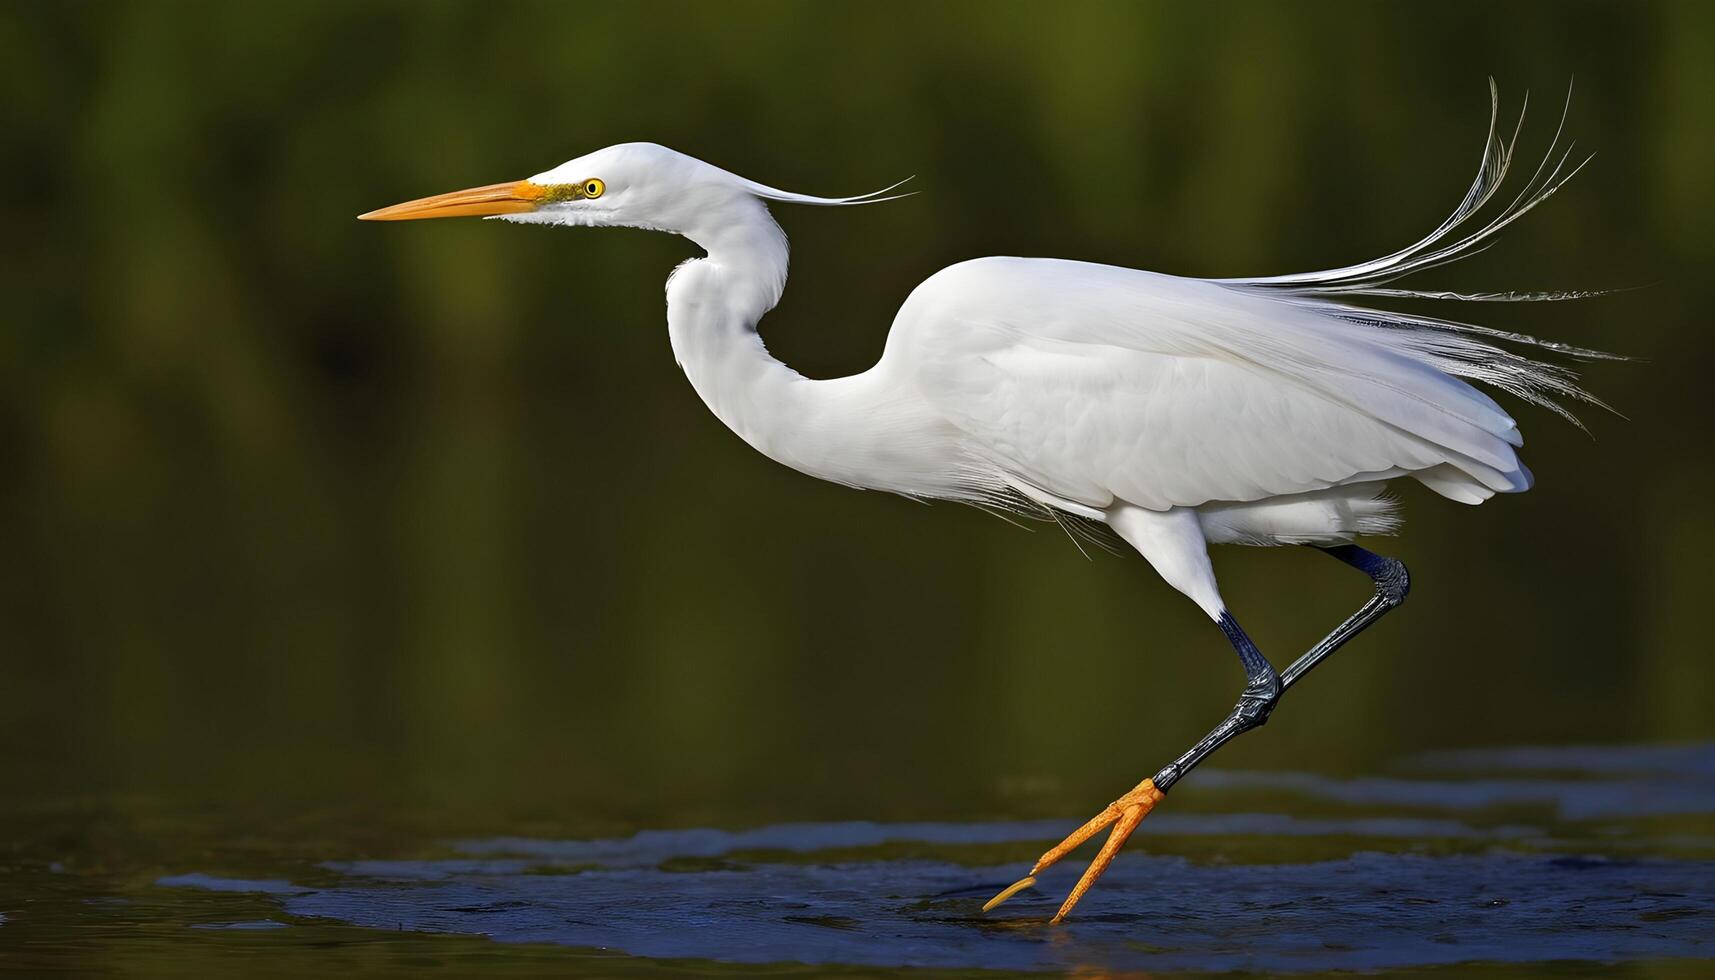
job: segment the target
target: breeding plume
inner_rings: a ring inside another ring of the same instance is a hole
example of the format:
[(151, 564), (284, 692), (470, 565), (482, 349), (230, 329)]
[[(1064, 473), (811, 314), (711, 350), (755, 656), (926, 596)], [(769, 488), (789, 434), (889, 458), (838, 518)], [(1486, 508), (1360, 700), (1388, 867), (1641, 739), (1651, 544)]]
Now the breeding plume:
[[(788, 245), (769, 204), (852, 205), (891, 200), (892, 188), (859, 197), (821, 198), (777, 190), (661, 146), (640, 142), (607, 147), (528, 178), (416, 200), (362, 215), (372, 221), (479, 215), (539, 224), (637, 227), (681, 234), (707, 253), (680, 265), (667, 281), (667, 323), (673, 352), (698, 394), (719, 419), (763, 455), (812, 476), (854, 487), (1105, 524), (1210, 617), (1236, 652), (1247, 677), (1235, 707), (1209, 734), (1044, 854), (1026, 878), (994, 898), (992, 908), (1101, 829), (1114, 828), (1055, 918), (1071, 911), (1144, 817), (1184, 775), (1234, 737), (1264, 723), (1286, 690), (1347, 641), (1405, 600), (1409, 585), (1404, 565), (1354, 544), (1359, 536), (1395, 533), (1401, 522), (1387, 482), (1408, 478), (1465, 505), (1530, 488), (1518, 425), (1477, 383), (1565, 412), (1559, 400), (1585, 398), (1568, 370), (1521, 354), (1533, 347), (1584, 359), (1606, 355), (1449, 320), (1352, 306), (1354, 296), (1553, 300), (1573, 294), (1452, 295), (1391, 287), (1402, 276), (1468, 255), (1556, 191), (1581, 165), (1553, 145), (1517, 196), (1494, 209), (1518, 137), (1498, 134), (1492, 85), (1491, 118), (1478, 176), (1452, 215), (1421, 241), (1381, 259), (1321, 272), (1250, 279), (1195, 279), (1062, 259), (993, 257), (962, 262), (930, 276), (903, 302), (876, 366), (853, 377), (811, 380), (772, 358), (756, 331), (759, 320), (779, 301), (787, 279)], [(1374, 594), (1356, 613), (1278, 673), (1223, 602), (1206, 549), (1209, 544), (1314, 546), (1370, 577)]]

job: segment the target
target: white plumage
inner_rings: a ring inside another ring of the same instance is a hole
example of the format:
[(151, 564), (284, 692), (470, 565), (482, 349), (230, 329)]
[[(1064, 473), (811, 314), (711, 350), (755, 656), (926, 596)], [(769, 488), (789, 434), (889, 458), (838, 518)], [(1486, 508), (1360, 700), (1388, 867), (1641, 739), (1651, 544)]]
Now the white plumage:
[[(1247, 669), (1247, 687), (1233, 713), (1192, 750), (1126, 795), (1037, 862), (1044, 868), (1101, 827), (1119, 820), (1110, 840), (1059, 913), (1068, 912), (1142, 816), (1179, 777), (1230, 738), (1263, 722), (1285, 687), (1404, 598), (1409, 583), (1402, 565), (1347, 545), (1358, 535), (1393, 533), (1400, 523), (1386, 482), (1409, 477), (1454, 500), (1469, 503), (1531, 487), (1518, 425), (1475, 381), (1567, 413), (1555, 398), (1586, 398), (1569, 371), (1512, 350), (1533, 345), (1576, 357), (1608, 356), (1459, 322), (1348, 305), (1353, 295), (1509, 300), (1571, 298), (1575, 293), (1464, 297), (1395, 288), (1394, 279), (1471, 254), (1557, 189), (1580, 168), (1553, 147), (1517, 196), (1474, 232), (1461, 231), (1495, 198), (1512, 163), (1514, 142), (1498, 136), (1491, 85), (1491, 121), (1478, 176), (1454, 213), (1426, 238), (1385, 258), (1329, 271), (1253, 279), (1202, 280), (1060, 259), (988, 258), (961, 263), (931, 276), (909, 295), (894, 321), (883, 355), (872, 369), (840, 380), (809, 380), (771, 357), (755, 329), (785, 289), (789, 248), (765, 201), (845, 206), (887, 200), (890, 189), (856, 198), (819, 198), (772, 189), (655, 144), (624, 144), (589, 154), (526, 180), (410, 202), (364, 216), (391, 219), (477, 214), (548, 224), (640, 227), (683, 234), (708, 253), (681, 265), (667, 282), (667, 314), (671, 346), (693, 387), (722, 422), (768, 457), (818, 478), (906, 495), (1081, 517), (1108, 525), (1222, 627)], [(1226, 610), (1206, 551), (1208, 543), (1321, 545), (1370, 576), (1378, 591), (1365, 608), (1278, 675)]]
[(926, 282), (903, 307), (880, 367), (899, 357), (929, 400), (962, 432), (969, 450), (993, 461), (998, 477), (1030, 495), (1046, 494), (1069, 509), (1098, 513), (1120, 500), (1151, 510), (1258, 501), (1451, 466), (1472, 495), (1523, 489), (1530, 483), (1517, 458), (1518, 427), (1490, 397), (1414, 357), (1390, 334), (1222, 284), (1059, 260), (987, 259), (952, 267)]
[[(1567, 413), (1556, 397), (1586, 398), (1567, 369), (1522, 355), (1506, 345), (1540, 346), (1579, 358), (1607, 355), (1459, 322), (1348, 305), (1348, 297), (1369, 295), (1502, 300), (1569, 298), (1580, 294), (1493, 294), (1476, 297), (1394, 288), (1394, 279), (1471, 254), (1555, 191), (1581, 167), (1555, 142), (1517, 196), (1474, 231), (1463, 231), (1496, 198), (1512, 164), (1514, 144), (1496, 129), (1498, 102), (1491, 82), (1491, 115), (1478, 175), (1454, 213), (1424, 239), (1384, 258), (1328, 271), (1247, 279), (1202, 280), (1060, 259), (986, 258), (957, 264), (927, 279), (902, 304), (880, 361), (866, 373), (835, 380), (809, 380), (770, 357), (755, 328), (786, 286), (788, 244), (764, 202), (849, 206), (893, 199), (893, 188), (852, 198), (821, 198), (774, 189), (657, 145), (633, 142), (600, 150), (513, 185), (496, 185), (400, 205), (365, 217), (406, 218), (475, 213), (534, 223), (639, 227), (683, 234), (708, 252), (676, 269), (667, 288), (669, 332), (675, 354), (699, 394), (720, 419), (759, 451), (807, 474), (853, 486), (1003, 508), (1063, 511), (1110, 525), (1160, 567), (1198, 567), (1190, 588), (1214, 617), (1220, 612), (1202, 554), (1205, 543), (1327, 544), (1399, 528), (1385, 482), (1407, 476), (1456, 501), (1470, 503), (1531, 487), (1517, 424), (1475, 381)], [(1155, 542), (1139, 529), (1157, 518), (1199, 530)]]
[[(863, 374), (835, 380), (808, 380), (770, 357), (754, 328), (785, 288), (788, 246), (763, 201), (846, 206), (889, 199), (887, 190), (856, 198), (824, 199), (778, 191), (653, 144), (626, 144), (593, 153), (529, 179), (532, 186), (557, 187), (599, 176), (607, 188), (601, 199), (551, 203), (504, 219), (580, 225), (630, 225), (682, 233), (709, 252), (677, 269), (666, 290), (673, 350), (695, 388), (718, 417), (759, 451), (804, 473), (849, 485), (992, 506), (1052, 508), (1109, 524), (1161, 568), (1196, 570), (1163, 573), (1218, 618), (1219, 600), (1202, 554), (1204, 543), (1331, 544), (1400, 527), (1385, 482), (1409, 476), (1451, 499), (1469, 504), (1531, 487), (1517, 423), (1472, 380), (1556, 407), (1554, 396), (1585, 397), (1564, 368), (1525, 357), (1502, 344), (1543, 345), (1533, 338), (1442, 320), (1346, 305), (1351, 295), (1446, 296), (1387, 287), (1394, 278), (1469, 254), (1554, 191), (1578, 169), (1551, 152), (1516, 198), (1476, 232), (1458, 234), (1497, 195), (1514, 156), (1492, 115), (1478, 176), (1456, 211), (1423, 241), (1383, 259), (1323, 272), (1252, 279), (1201, 280), (1060, 259), (985, 258), (952, 265), (919, 285), (897, 314), (881, 361)], [(1188, 510), (1199, 533), (1157, 540), (1138, 528)], [(1573, 294), (1508, 294), (1487, 299), (1564, 298)], [(1597, 352), (1546, 344), (1573, 356), (1604, 356)]]

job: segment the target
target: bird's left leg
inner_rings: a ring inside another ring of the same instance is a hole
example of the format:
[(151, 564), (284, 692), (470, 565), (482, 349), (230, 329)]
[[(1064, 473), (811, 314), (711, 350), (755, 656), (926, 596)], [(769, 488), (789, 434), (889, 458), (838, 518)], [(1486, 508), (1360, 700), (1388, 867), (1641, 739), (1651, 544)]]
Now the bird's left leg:
[(1052, 920), (1060, 922), (1106, 870), (1130, 835), (1170, 788), (1183, 775), (1231, 739), (1265, 723), (1284, 690), (1281, 678), (1225, 607), (1216, 586), (1197, 514), (1187, 508), (1156, 512), (1123, 505), (1108, 512), (1109, 524), (1152, 563), (1165, 580), (1198, 603), (1218, 624), (1238, 654), (1247, 679), (1234, 709), (1211, 731), (1177, 759), (1127, 792), (1041, 857), (1027, 875), (983, 906), (986, 912), (1034, 882), (1036, 875), (1112, 824), (1110, 835)]

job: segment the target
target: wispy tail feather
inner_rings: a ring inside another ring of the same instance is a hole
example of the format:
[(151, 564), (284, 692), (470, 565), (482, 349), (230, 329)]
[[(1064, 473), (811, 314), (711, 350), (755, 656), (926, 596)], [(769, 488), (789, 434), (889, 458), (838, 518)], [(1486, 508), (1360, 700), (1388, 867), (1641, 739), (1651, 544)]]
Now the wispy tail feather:
[[(1309, 295), (1381, 295), (1447, 299), (1448, 294), (1430, 291), (1381, 289), (1388, 283), (1410, 274), (1468, 257), (1488, 245), (1496, 234), (1553, 195), (1594, 158), (1592, 152), (1567, 169), (1576, 145), (1570, 145), (1555, 159), (1570, 107), (1571, 85), (1553, 141), (1527, 184), (1501, 212), (1478, 230), (1447, 244), (1445, 240), (1493, 201), (1510, 170), (1528, 106), (1528, 92), (1510, 140), (1498, 132), (1498, 87), (1490, 78), (1491, 117), (1478, 174), (1457, 208), (1435, 230), (1409, 247), (1375, 260), (1335, 269), (1277, 276), (1216, 280), (1233, 285), (1272, 287)], [(1487, 298), (1571, 298), (1588, 293), (1496, 293)]]
[(1378, 259), (1331, 270), (1266, 277), (1214, 280), (1224, 285), (1286, 293), (1292, 303), (1339, 319), (1391, 332), (1388, 346), (1451, 375), (1487, 384), (1549, 409), (1583, 427), (1575, 415), (1557, 399), (1580, 401), (1614, 411), (1577, 384), (1577, 373), (1564, 366), (1535, 360), (1497, 344), (1527, 345), (1582, 360), (1626, 360), (1624, 356), (1449, 319), (1351, 305), (1342, 299), (1359, 296), (1436, 300), (1503, 302), (1561, 301), (1604, 295), (1606, 290), (1517, 291), (1474, 294), (1389, 287), (1401, 277), (1473, 256), (1494, 244), (1494, 236), (1557, 192), (1594, 157), (1590, 153), (1571, 166), (1573, 145), (1557, 153), (1570, 108), (1571, 86), (1552, 142), (1527, 184), (1502, 210), (1480, 228), (1453, 241), (1447, 240), (1495, 199), (1511, 167), (1528, 104), (1528, 93), (1510, 139), (1498, 132), (1498, 88), (1490, 78), (1491, 117), (1478, 174), (1457, 208), (1431, 233), (1409, 247)]

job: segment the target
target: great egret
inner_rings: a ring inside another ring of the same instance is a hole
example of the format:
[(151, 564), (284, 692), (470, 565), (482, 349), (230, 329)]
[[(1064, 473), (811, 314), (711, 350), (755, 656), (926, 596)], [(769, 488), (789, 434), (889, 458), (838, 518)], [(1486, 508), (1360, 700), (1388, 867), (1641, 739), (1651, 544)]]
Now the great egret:
[[(1395, 533), (1401, 522), (1386, 481), (1409, 476), (1449, 499), (1470, 504), (1531, 487), (1516, 422), (1469, 379), (1566, 413), (1555, 398), (1589, 399), (1565, 367), (1542, 363), (1503, 345), (1534, 345), (1579, 358), (1608, 355), (1444, 319), (1351, 306), (1352, 296), (1545, 299), (1575, 294), (1454, 295), (1389, 288), (1396, 278), (1470, 254), (1558, 189), (1584, 164), (1550, 150), (1520, 194), (1477, 231), (1454, 235), (1498, 193), (1518, 142), (1496, 132), (1498, 100), (1491, 82), (1491, 118), (1478, 175), (1454, 213), (1423, 240), (1381, 259), (1322, 272), (1249, 279), (1204, 280), (1060, 259), (990, 257), (958, 263), (924, 280), (901, 306), (877, 365), (853, 377), (811, 381), (770, 356), (757, 332), (758, 321), (779, 301), (787, 278), (788, 244), (766, 204), (857, 205), (894, 199), (893, 187), (859, 197), (823, 198), (777, 190), (653, 143), (629, 143), (601, 149), (528, 178), (415, 200), (361, 215), (367, 221), (477, 216), (540, 224), (638, 227), (681, 234), (708, 253), (677, 266), (666, 285), (668, 331), (675, 356), (706, 405), (733, 431), (770, 458), (812, 476), (850, 486), (1052, 516), (1067, 514), (1106, 524), (1217, 623), (1238, 655), (1247, 679), (1235, 707), (1207, 736), (1045, 853), (1027, 877), (984, 906), (990, 909), (1104, 827), (1115, 827), (1053, 920), (1069, 914), (1143, 818), (1178, 780), (1233, 737), (1264, 723), (1284, 692), (1332, 652), (1405, 600), (1410, 583), (1404, 565), (1353, 544), (1358, 535)], [(1369, 576), (1375, 593), (1357, 612), (1278, 674), (1221, 600), (1206, 545), (1313, 545)]]

